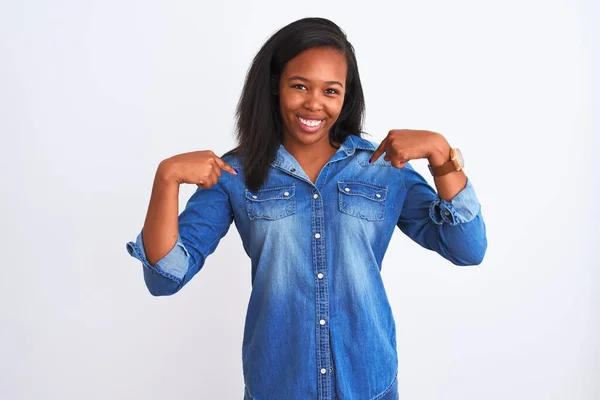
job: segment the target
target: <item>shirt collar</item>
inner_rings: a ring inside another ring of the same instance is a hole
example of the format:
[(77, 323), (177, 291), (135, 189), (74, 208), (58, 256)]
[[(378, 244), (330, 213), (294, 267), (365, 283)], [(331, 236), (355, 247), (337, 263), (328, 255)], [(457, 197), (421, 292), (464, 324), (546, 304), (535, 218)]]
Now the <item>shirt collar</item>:
[[(330, 161), (330, 162), (337, 161), (352, 155), (356, 152), (357, 149), (374, 151), (377, 147), (373, 143), (356, 135), (350, 134), (344, 140), (339, 148)], [(280, 144), (275, 159), (272, 163), (272, 166), (282, 168), (288, 170), (301, 170), (296, 160), (285, 148), (282, 143)]]
[(354, 154), (356, 149), (365, 150), (369, 150), (373, 151), (377, 148), (373, 143), (356, 135), (348, 135), (339, 149), (342, 150), (349, 156)]

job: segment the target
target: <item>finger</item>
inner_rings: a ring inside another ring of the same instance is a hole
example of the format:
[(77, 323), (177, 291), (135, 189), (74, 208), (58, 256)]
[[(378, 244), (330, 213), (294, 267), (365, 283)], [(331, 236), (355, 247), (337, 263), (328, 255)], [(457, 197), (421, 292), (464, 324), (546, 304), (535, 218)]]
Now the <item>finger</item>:
[(214, 174), (219, 178), (222, 176), (222, 170), (219, 165), (216, 159), (213, 159), (213, 163), (211, 173)]
[(230, 173), (230, 174), (237, 175), (238, 173), (238, 171), (234, 168), (228, 164), (223, 161), (222, 159), (215, 155), (214, 158), (220, 168)]
[(387, 136), (380, 144), (378, 147), (372, 155), (369, 161), (369, 163), (372, 163), (376, 161), (385, 151), (385, 150), (387, 143)]
[(200, 183), (196, 185), (201, 188), (204, 189), (209, 189), (217, 184), (218, 180), (217, 176), (214, 174), (209, 174), (211, 175), (207, 175), (204, 179), (200, 180)]
[(407, 162), (405, 161), (393, 161), (392, 164), (394, 167), (399, 168), (404, 168), (406, 166)]
[(387, 147), (386, 145), (386, 150), (384, 158), (384, 161), (390, 162), (391, 161), (397, 160), (401, 160), (401, 158), (399, 158), (395, 148), (393, 146), (389, 145)]
[(214, 186), (216, 185), (218, 181), (218, 177), (214, 174), (207, 179), (209, 183), (210, 187)]

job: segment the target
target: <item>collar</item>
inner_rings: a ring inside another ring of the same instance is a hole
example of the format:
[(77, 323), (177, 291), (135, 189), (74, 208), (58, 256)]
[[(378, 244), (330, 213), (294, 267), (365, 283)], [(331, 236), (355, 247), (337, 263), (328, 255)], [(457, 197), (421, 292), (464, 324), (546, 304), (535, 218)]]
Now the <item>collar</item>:
[[(329, 162), (337, 161), (353, 155), (357, 150), (364, 150), (373, 151), (377, 148), (374, 143), (371, 142), (356, 135), (350, 134), (345, 138), (340, 147)], [(292, 173), (297, 174), (302, 171), (298, 163), (295, 159), (285, 148), (282, 144), (280, 144), (275, 159), (271, 165), (288, 171)]]
[(374, 151), (377, 147), (371, 142), (359, 136), (355, 135), (348, 135), (339, 149), (342, 150), (349, 156), (354, 154), (356, 149)]

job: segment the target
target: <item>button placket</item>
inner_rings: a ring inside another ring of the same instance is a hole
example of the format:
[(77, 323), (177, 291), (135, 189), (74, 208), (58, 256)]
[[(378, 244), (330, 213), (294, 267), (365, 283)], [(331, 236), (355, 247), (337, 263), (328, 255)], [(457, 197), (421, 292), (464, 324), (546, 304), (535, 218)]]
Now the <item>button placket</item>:
[(322, 400), (330, 400), (333, 389), (332, 373), (328, 373), (332, 365), (328, 322), (329, 318), (329, 297), (327, 281), (325, 278), (327, 263), (324, 235), (324, 209), (320, 194), (314, 190), (311, 195), (313, 199), (312, 203), (312, 220), (313, 236), (314, 272), (317, 278), (316, 283), (316, 318), (317, 322), (316, 326), (317, 364), (320, 369), (320, 373), (318, 381), (318, 394), (317, 399)]

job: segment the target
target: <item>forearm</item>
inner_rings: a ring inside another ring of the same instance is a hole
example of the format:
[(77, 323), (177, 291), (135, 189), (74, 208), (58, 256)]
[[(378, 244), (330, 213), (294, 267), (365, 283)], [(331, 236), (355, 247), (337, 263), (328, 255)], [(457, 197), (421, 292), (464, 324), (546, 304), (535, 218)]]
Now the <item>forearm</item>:
[(168, 175), (161, 165), (157, 170), (155, 177), (148, 209), (142, 232), (143, 244), (148, 262), (153, 265), (166, 255), (176, 244), (178, 236), (178, 207), (179, 185), (176, 181), (169, 179)]
[[(434, 181), (439, 197), (447, 201), (449, 201), (457, 195), (461, 190), (465, 188), (467, 182), (467, 178), (464, 171), (454, 171), (442, 176), (434, 177)], [(432, 166), (438, 166), (442, 165), (450, 160), (450, 144), (442, 137), (441, 137), (438, 144), (428, 158), (429, 164)]]

